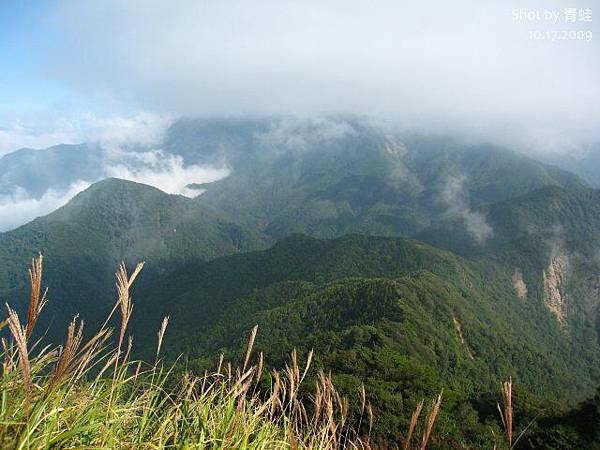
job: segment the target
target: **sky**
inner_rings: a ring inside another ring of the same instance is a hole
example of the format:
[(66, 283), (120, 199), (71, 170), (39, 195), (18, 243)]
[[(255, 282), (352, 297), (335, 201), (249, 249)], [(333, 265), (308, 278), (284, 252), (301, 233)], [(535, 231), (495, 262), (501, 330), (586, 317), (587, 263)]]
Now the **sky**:
[[(600, 139), (600, 4), (591, 0), (421, 0), (417, 1), (395, 0), (269, 0), (1, 0), (0, 5), (0, 157), (23, 147), (44, 148), (61, 143), (98, 142), (112, 149), (127, 144), (156, 145), (169, 125), (180, 116), (297, 115), (357, 114), (383, 120), (401, 129), (459, 134), (534, 152), (577, 152)], [(166, 166), (150, 165), (137, 174), (129, 166), (109, 165), (105, 173), (153, 184), (169, 192), (184, 193), (186, 183), (169, 183), (175, 175), (184, 181), (203, 173), (211, 180), (227, 174), (222, 167), (183, 167), (182, 161), (167, 161)], [(81, 180), (65, 192), (49, 191), (44, 199), (33, 198), (21, 190), (0, 198), (0, 213), (24, 211), (18, 220), (0, 225), (0, 231), (49, 211), (47, 205), (61, 205), (93, 180)]]
[[(174, 117), (182, 115), (297, 114), (351, 113), (391, 117), (414, 127), (442, 126), (508, 134), (528, 133), (548, 139), (592, 139), (600, 119), (600, 5), (594, 9), (594, 1), (459, 1), (343, 0), (316, 1), (148, 0), (2, 0), (0, 7), (0, 132), (0, 154), (13, 150), (22, 143), (43, 146), (60, 139), (74, 141), (99, 138), (98, 122)], [(592, 31), (592, 38), (556, 40), (531, 39), (530, 31), (556, 38), (567, 29), (580, 34)], [(566, 22), (565, 8), (592, 9), (591, 21)], [(546, 13), (560, 15), (545, 21)], [(530, 14), (540, 12), (541, 20)]]

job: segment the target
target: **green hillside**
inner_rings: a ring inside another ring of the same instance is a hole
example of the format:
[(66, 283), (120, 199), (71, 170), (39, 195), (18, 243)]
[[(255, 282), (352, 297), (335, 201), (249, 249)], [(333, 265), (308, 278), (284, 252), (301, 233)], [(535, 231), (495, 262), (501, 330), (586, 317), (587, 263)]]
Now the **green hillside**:
[(166, 194), (150, 186), (113, 179), (96, 183), (55, 212), (0, 236), (0, 295), (24, 313), (28, 297), (25, 267), (39, 250), (48, 262), (43, 285), (50, 285), (49, 302), (36, 331), (50, 341), (62, 340), (66, 323), (78, 312), (86, 320), (89, 333), (104, 318), (114, 299), (114, 271), (119, 262), (147, 261), (135, 293), (135, 312), (129, 327), (136, 340), (136, 356), (153, 359), (156, 331), (165, 315), (172, 319), (164, 346), (171, 361), (178, 361), (177, 370), (189, 369), (199, 373), (213, 365), (221, 352), (237, 360), (249, 330), (257, 323), (261, 330), (255, 343), (269, 367), (283, 367), (292, 348), (304, 356), (314, 348), (316, 368), (331, 370), (337, 385), (350, 397), (363, 382), (378, 417), (374, 432), (383, 442), (396, 441), (405, 430), (418, 399), (446, 392), (440, 430), (441, 448), (492, 448), (490, 428), (500, 432), (491, 392), (497, 392), (499, 382), (512, 375), (523, 409), (521, 427), (542, 410), (549, 429), (569, 415), (563, 409), (593, 395), (600, 379), (600, 194), (572, 174), (498, 147), (466, 144), (452, 138), (387, 133), (358, 119), (280, 120), (178, 121), (166, 135), (164, 150), (180, 156), (190, 163), (222, 162), (231, 168), (231, 176), (203, 187), (208, 191), (194, 199)]
[[(83, 313), (96, 307), (105, 308), (112, 286), (110, 279), (117, 261), (145, 259), (149, 264), (145, 276), (156, 277), (178, 270), (181, 266), (247, 250), (264, 249), (291, 233), (302, 233), (319, 237), (335, 237), (350, 233), (395, 236), (411, 236), (463, 253), (456, 242), (479, 249), (471, 234), (460, 228), (438, 232), (436, 227), (448, 221), (459, 221), (490, 206), (492, 201), (505, 200), (547, 185), (579, 190), (583, 183), (573, 175), (503, 149), (472, 146), (448, 137), (398, 135), (357, 118), (336, 117), (325, 119), (304, 120), (281, 118), (179, 120), (169, 129), (163, 143), (164, 150), (182, 157), (189, 163), (228, 164), (232, 170), (231, 176), (207, 186), (207, 192), (195, 199), (168, 195), (148, 186), (111, 179), (94, 184), (61, 209), (10, 232), (0, 233), (0, 295), (26, 299), (23, 267), (41, 250), (51, 263), (47, 279), (61, 302), (47, 319), (62, 324), (76, 311)], [(80, 154), (63, 147), (50, 149), (49, 161), (56, 165), (61, 161), (76, 172), (83, 162), (71, 159)], [(31, 152), (25, 151), (6, 158), (5, 179), (21, 174)], [(88, 300), (80, 306), (77, 293), (88, 292)]]
[[(321, 237), (333, 237), (348, 233), (411, 236), (448, 215), (463, 212), (451, 210), (459, 202), (464, 209), (475, 208), (523, 195), (546, 186), (559, 186), (570, 189), (585, 188), (587, 184), (575, 175), (508, 150), (490, 145), (471, 145), (449, 136), (410, 135), (388, 132), (359, 119), (331, 118), (321, 122), (285, 119), (245, 122), (237, 129), (235, 122), (224, 124), (218, 121), (187, 121), (174, 126), (169, 136), (173, 149), (185, 149), (187, 155), (192, 147), (202, 160), (218, 157), (229, 162), (233, 170), (233, 175), (214, 183), (197, 201), (231, 213), (238, 220), (277, 239), (298, 231)], [(204, 138), (201, 130), (212, 129), (211, 122), (216, 122), (214, 130)]]
[(317, 367), (332, 371), (343, 392), (350, 394), (364, 382), (378, 417), (377, 434), (391, 440), (400, 435), (418, 398), (431, 395), (443, 388), (450, 400), (445, 413), (448, 442), (466, 442), (468, 431), (459, 426), (460, 421), (469, 417), (475, 430), (485, 425), (474, 418), (479, 413), (477, 399), (496, 389), (499, 380), (512, 376), (524, 391), (535, 397), (573, 400), (592, 393), (598, 379), (598, 351), (587, 353), (567, 336), (541, 302), (523, 303), (511, 286), (510, 273), (497, 263), (470, 262), (410, 239), (380, 238), (354, 235), (332, 240), (321, 240), (298, 235), (283, 240), (270, 250), (236, 255), (189, 267), (158, 283), (145, 286), (135, 293), (139, 300), (133, 333), (141, 347), (150, 347), (155, 335), (146, 332), (158, 328), (163, 315), (169, 314), (173, 326), (165, 342), (172, 357), (183, 354), (185, 365), (200, 373), (216, 363), (216, 355), (223, 353), (233, 358), (240, 357), (249, 329), (258, 323), (260, 331), (255, 347), (264, 353), (266, 364), (281, 367), (294, 347), (304, 354), (315, 349)]
[(27, 298), (27, 274), (25, 270), (32, 258), (41, 252), (49, 263), (45, 281), (52, 289), (50, 297), (57, 300), (50, 303), (42, 325), (53, 324), (49, 331), (51, 337), (54, 330), (60, 330), (76, 312), (85, 315), (91, 323), (104, 316), (114, 297), (114, 271), (119, 261), (124, 260), (130, 263), (142, 259), (150, 263), (145, 275), (149, 278), (175, 270), (183, 264), (192, 261), (205, 261), (222, 255), (255, 248), (260, 240), (251, 232), (247, 232), (211, 210), (197, 208), (189, 198), (165, 194), (159, 190), (145, 185), (114, 179), (108, 179), (93, 185), (57, 211), (10, 232), (0, 233), (0, 259), (2, 266), (0, 273), (0, 294), (4, 298), (20, 299), (16, 306), (21, 311)]

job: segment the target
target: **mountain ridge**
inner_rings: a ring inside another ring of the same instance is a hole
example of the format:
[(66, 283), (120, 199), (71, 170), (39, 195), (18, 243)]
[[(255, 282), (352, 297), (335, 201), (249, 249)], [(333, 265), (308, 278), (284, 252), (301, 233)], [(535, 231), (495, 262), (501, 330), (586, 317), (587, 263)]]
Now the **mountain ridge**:
[(203, 370), (220, 351), (235, 358), (249, 328), (258, 323), (266, 335), (255, 342), (270, 364), (277, 365), (294, 346), (305, 353), (313, 346), (318, 352), (317, 367), (332, 370), (348, 393), (362, 381), (374, 392), (373, 403), (389, 431), (405, 429), (397, 411), (409, 416), (417, 394), (431, 396), (444, 385), (471, 418), (478, 414), (472, 404), (496, 382), (512, 373), (530, 395), (562, 400), (590, 395), (598, 383), (600, 359), (600, 282), (594, 252), (600, 245), (600, 196), (577, 177), (502, 148), (466, 145), (458, 140), (427, 136), (397, 136), (352, 120), (276, 120), (223, 121), (209, 134), (214, 121), (186, 122), (187, 131), (175, 128), (164, 149), (192, 163), (225, 162), (231, 168), (230, 176), (202, 187), (207, 191), (194, 199), (168, 194), (147, 185), (111, 178), (92, 185), (59, 210), (0, 236), (0, 292), (23, 313), (28, 295), (25, 267), (38, 250), (48, 259), (44, 284), (50, 285), (49, 302), (40, 326), (49, 340), (62, 341), (62, 330), (76, 312), (86, 319), (89, 329), (109, 311), (114, 301), (114, 269), (122, 259), (129, 265), (143, 258), (147, 263), (133, 295), (136, 305), (131, 327), (144, 357), (151, 360), (157, 327), (164, 316), (171, 315), (171, 326), (164, 340), (172, 358), (184, 351), (188, 369)]

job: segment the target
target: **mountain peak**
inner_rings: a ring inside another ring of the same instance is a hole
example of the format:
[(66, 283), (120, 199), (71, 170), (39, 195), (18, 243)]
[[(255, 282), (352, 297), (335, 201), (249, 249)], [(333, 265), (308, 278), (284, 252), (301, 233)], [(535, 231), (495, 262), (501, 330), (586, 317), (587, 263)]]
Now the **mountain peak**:
[(116, 178), (108, 178), (93, 184), (79, 193), (65, 205), (42, 219), (46, 221), (83, 221), (94, 227), (99, 223), (113, 223), (122, 222), (125, 227), (130, 228), (141, 221), (146, 221), (150, 217), (160, 215), (179, 207), (184, 207), (190, 200), (184, 197), (168, 194), (152, 186)]
[(76, 195), (70, 203), (77, 203), (82, 201), (99, 200), (105, 200), (109, 197), (118, 198), (130, 201), (153, 198), (168, 197), (179, 198), (179, 196), (168, 194), (155, 187), (145, 184), (112, 177), (104, 179), (93, 184), (83, 191)]

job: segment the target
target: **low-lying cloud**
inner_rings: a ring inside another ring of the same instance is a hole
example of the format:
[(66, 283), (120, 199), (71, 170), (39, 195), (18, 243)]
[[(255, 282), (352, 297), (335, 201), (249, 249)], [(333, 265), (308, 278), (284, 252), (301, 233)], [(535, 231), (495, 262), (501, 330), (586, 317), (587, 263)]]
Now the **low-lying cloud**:
[(97, 116), (89, 114), (68, 118), (62, 118), (42, 123), (29, 124), (17, 122), (8, 127), (0, 128), (0, 156), (23, 147), (42, 148), (60, 144), (98, 143), (86, 151), (101, 151), (102, 166), (94, 179), (74, 179), (67, 188), (59, 189), (51, 185), (40, 195), (33, 195), (23, 186), (12, 186), (9, 193), (0, 196), (0, 231), (7, 231), (55, 210), (66, 203), (91, 184), (104, 178), (114, 177), (150, 185), (170, 194), (176, 194), (192, 197), (201, 194), (201, 190), (190, 188), (190, 184), (209, 183), (228, 176), (230, 171), (226, 166), (196, 165), (185, 165), (182, 157), (158, 150), (167, 127), (172, 123), (173, 117), (146, 113), (139, 113), (129, 116)]
[(15, 188), (14, 192), (10, 195), (4, 195), (0, 196), (0, 231), (6, 231), (15, 228), (36, 218), (47, 214), (62, 206), (72, 199), (76, 194), (89, 187), (90, 183), (85, 181), (80, 180), (70, 186), (67, 190), (59, 191), (52, 189), (47, 190), (40, 198), (34, 198), (29, 195), (27, 191), (22, 188)]
[(310, 147), (322, 146), (334, 141), (350, 136), (357, 135), (356, 131), (348, 121), (324, 117), (315, 116), (313, 117), (286, 117), (272, 122), (269, 130), (256, 136), (260, 145), (280, 149), (286, 151), (292, 150), (293, 151), (303, 150)]
[(218, 167), (207, 165), (191, 165), (185, 166), (181, 157), (176, 155), (166, 154), (162, 150), (142, 153), (131, 153), (130, 157), (141, 160), (142, 164), (130, 164), (120, 163), (106, 167), (106, 176), (114, 177), (150, 185), (170, 194), (177, 194), (192, 197), (199, 195), (201, 191), (189, 187), (190, 184), (198, 184), (214, 182), (229, 175), (230, 171), (227, 167)]
[(469, 204), (467, 191), (465, 187), (466, 177), (462, 175), (449, 176), (446, 181), (441, 191), (440, 200), (447, 207), (445, 215), (450, 218), (457, 218), (463, 221), (467, 231), (478, 244), (483, 244), (487, 239), (493, 235), (493, 228), (487, 223), (485, 215), (481, 212), (472, 210)]
[(185, 165), (183, 159), (179, 156), (166, 153), (160, 150), (142, 151), (126, 151), (113, 146), (107, 153), (106, 163), (102, 170), (103, 176), (93, 180), (79, 180), (71, 184), (67, 189), (59, 190), (51, 187), (38, 197), (33, 196), (23, 187), (15, 186), (11, 194), (0, 196), (0, 231), (7, 231), (53, 211), (70, 201), (74, 196), (102, 178), (113, 177), (145, 184), (153, 186), (169, 194), (177, 194), (189, 197), (194, 197), (204, 192), (188, 186), (195, 183), (199, 184), (214, 182), (229, 175), (230, 169), (223, 166), (219, 167), (208, 165)]
[(116, 148), (131, 146), (152, 146), (160, 142), (164, 133), (173, 120), (172, 116), (140, 112), (128, 116), (114, 115), (102, 116), (86, 113), (80, 115), (41, 120), (37, 119), (23, 120), (17, 120), (6, 125), (0, 125), (0, 156), (22, 148), (46, 148), (54, 145), (63, 144), (98, 143), (105, 147)]

